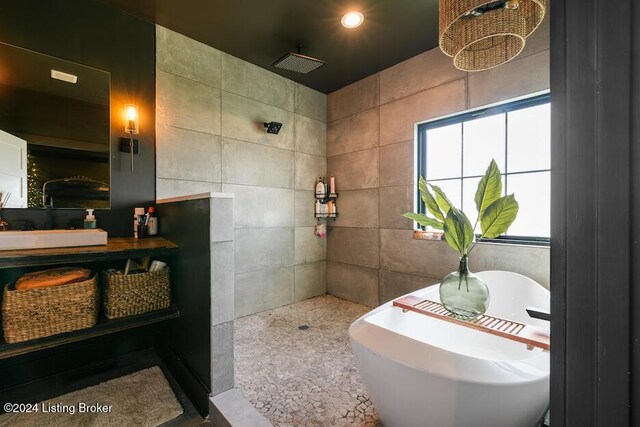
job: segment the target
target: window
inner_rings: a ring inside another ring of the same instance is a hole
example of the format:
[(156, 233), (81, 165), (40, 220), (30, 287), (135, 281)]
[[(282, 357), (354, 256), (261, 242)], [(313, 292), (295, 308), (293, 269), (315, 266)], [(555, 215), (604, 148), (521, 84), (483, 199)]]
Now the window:
[[(550, 235), (550, 99), (546, 94), (418, 125), (417, 173), (431, 183), (442, 188), (454, 205), (460, 207), (473, 222), (477, 216), (474, 200), (477, 185), (491, 159), (495, 159), (502, 173), (504, 194), (514, 193), (520, 205), (518, 217), (509, 229), (508, 234), (494, 240), (501, 241), (548, 244)], [(417, 200), (420, 213), (426, 211), (418, 193)]]

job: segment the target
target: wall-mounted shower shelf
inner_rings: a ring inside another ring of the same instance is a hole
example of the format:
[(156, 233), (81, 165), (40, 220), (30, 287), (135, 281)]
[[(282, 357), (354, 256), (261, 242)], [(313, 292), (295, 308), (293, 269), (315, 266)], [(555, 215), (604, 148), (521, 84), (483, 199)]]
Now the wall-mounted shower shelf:
[[(337, 209), (337, 203), (338, 193), (329, 193), (327, 194), (319, 195), (315, 195), (315, 199), (322, 204), (326, 204), (332, 202), (335, 208)], [(336, 220), (338, 216), (339, 212), (323, 213), (315, 212), (315, 218), (322, 219), (328, 218), (331, 219)]]
[(324, 202), (328, 201), (329, 200), (338, 198), (338, 193), (328, 193), (330, 194), (319, 195), (315, 195), (315, 198)]
[(487, 315), (482, 315), (475, 319), (467, 321), (456, 318), (440, 303), (420, 298), (411, 294), (393, 301), (393, 306), (399, 307), (406, 311), (410, 311), (467, 327), (511, 340), (523, 343), (531, 347), (536, 347), (545, 350), (550, 350), (550, 337), (549, 332), (541, 328), (535, 326), (499, 318)]
[(339, 214), (337, 212), (335, 213), (316, 213), (315, 216), (317, 218), (331, 218), (335, 220)]

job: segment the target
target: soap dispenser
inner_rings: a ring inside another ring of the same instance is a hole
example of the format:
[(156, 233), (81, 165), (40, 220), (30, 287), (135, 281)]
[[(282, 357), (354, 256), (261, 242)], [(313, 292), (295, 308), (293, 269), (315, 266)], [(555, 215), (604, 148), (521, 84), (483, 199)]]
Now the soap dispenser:
[(87, 215), (84, 221), (84, 229), (96, 229), (97, 225), (97, 223), (96, 219), (94, 215), (94, 209), (86, 209)]

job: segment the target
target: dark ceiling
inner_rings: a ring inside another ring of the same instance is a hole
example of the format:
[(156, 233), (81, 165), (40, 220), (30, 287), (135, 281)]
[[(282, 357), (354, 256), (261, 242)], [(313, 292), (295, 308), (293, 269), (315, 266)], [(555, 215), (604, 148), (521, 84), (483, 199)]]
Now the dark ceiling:
[[(130, 13), (156, 23), (325, 93), (331, 92), (418, 54), (437, 46), (438, 16), (438, 0), (230, 0), (101, 0)], [(302, 53), (327, 61), (326, 65), (306, 75), (294, 73), (274, 68), (271, 64), (289, 51), (294, 51), (298, 42), (304, 45)], [(342, 28), (340, 18), (350, 10), (358, 10), (365, 15), (364, 24), (354, 29)]]

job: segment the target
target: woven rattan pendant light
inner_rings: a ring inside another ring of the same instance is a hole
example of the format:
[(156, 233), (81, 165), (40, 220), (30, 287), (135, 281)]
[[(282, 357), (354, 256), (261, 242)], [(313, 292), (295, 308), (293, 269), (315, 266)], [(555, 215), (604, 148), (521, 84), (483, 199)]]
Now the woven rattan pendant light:
[(498, 1), (476, 0), (439, 0), (439, 42), (441, 50), (452, 58), (456, 68), (466, 71), (478, 71), (497, 67), (515, 58), (524, 48), (528, 36), (537, 28), (544, 18), (547, 0), (504, 0)]

